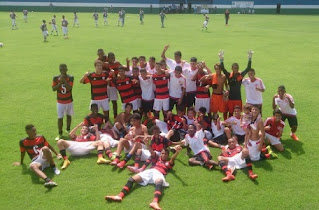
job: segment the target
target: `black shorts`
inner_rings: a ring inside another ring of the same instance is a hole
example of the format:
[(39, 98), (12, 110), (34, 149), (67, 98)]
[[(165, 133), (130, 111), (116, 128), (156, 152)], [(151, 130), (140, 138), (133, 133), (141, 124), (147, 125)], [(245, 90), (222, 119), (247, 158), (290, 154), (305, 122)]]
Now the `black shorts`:
[(212, 158), (211, 154), (207, 151), (205, 151), (207, 150), (203, 151), (199, 153), (196, 155), (194, 155), (194, 157), (197, 161), (206, 162), (209, 160), (213, 159)]
[(296, 126), (297, 128), (298, 124), (297, 117), (296, 116), (292, 116), (282, 115), (282, 121), (286, 121), (284, 120), (288, 119), (289, 125), (291, 127)]
[(195, 102), (195, 100), (196, 92), (192, 92), (190, 93), (186, 93), (185, 97), (183, 99), (183, 105), (184, 103), (186, 107), (190, 107), (194, 106)]
[(228, 142), (227, 143), (227, 138), (225, 134), (223, 134), (219, 136), (215, 138), (215, 137), (211, 140), (214, 142), (222, 145), (226, 145)]
[(179, 107), (180, 107), (184, 109), (185, 108), (185, 104), (183, 102), (181, 105), (177, 105), (178, 103), (178, 99), (169, 98), (169, 110), (172, 111), (174, 107), (175, 103), (176, 104), (176, 108)]
[(150, 111), (152, 112), (153, 110), (154, 100), (150, 101), (142, 100), (141, 104), (143, 112), (150, 112)]
[(174, 133), (172, 137), (170, 139), (171, 141), (176, 142), (180, 141), (185, 138), (186, 133), (185, 131), (180, 129), (178, 130), (173, 129)]
[(240, 135), (234, 134), (237, 136), (238, 140), (238, 144), (243, 144), (245, 140), (245, 135)]

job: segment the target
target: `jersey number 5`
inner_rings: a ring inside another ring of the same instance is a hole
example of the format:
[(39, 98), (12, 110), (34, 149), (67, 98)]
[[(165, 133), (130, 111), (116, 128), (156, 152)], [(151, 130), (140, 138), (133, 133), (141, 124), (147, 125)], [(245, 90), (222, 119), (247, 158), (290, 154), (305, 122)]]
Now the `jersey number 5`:
[(62, 94), (66, 94), (66, 88), (64, 84), (62, 84), (61, 87), (62, 88), (61, 92)]

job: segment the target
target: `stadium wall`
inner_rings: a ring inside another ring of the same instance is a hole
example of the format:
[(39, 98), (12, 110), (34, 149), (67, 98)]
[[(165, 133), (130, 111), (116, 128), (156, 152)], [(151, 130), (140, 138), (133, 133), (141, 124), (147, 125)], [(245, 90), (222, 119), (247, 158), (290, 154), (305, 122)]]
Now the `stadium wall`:
[[(0, 0), (0, 11), (21, 11), (24, 9), (31, 11), (43, 12), (47, 11), (58, 12), (71, 12), (75, 11), (82, 12), (94, 12), (92, 11), (102, 12), (104, 7), (108, 7), (113, 12), (117, 12), (119, 8), (124, 8), (127, 13), (138, 13), (139, 8), (143, 8), (146, 13), (159, 13), (161, 8), (171, 6), (173, 4), (178, 5), (182, 4), (184, 8), (183, 13), (193, 13), (196, 6), (201, 6), (206, 5), (209, 9), (210, 13), (224, 13), (225, 9), (229, 9), (231, 13), (243, 12), (243, 8), (233, 8), (232, 4), (233, 0), (94, 0), (90, 1), (86, 0), (56, 0), (52, 1), (46, 0), (9, 0), (11, 1)], [(256, 14), (276, 14), (276, 8), (278, 3), (281, 4), (280, 14), (319, 14), (319, 0), (254, 0), (254, 5), (253, 9)], [(191, 6), (191, 10), (187, 9), (190, 4)], [(51, 2), (53, 6), (49, 6)]]

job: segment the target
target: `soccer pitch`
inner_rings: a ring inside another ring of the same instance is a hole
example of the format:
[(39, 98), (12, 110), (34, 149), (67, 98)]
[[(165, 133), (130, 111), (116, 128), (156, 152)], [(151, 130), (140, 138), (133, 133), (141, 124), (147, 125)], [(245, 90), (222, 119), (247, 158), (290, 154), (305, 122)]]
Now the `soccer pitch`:
[[(97, 48), (103, 48), (106, 53), (113, 52), (121, 63), (125, 64), (126, 57), (145, 55), (146, 57), (155, 56), (158, 62), (164, 45), (171, 44), (166, 56), (172, 58), (175, 51), (181, 50), (183, 59), (188, 60), (194, 56), (203, 61), (212, 69), (214, 64), (219, 61), (217, 54), (221, 48), (225, 51), (225, 67), (230, 71), (232, 62), (238, 62), (241, 70), (245, 69), (247, 62), (247, 50), (251, 49), (255, 51), (252, 61), (252, 66), (256, 71), (256, 76), (262, 78), (267, 90), (263, 93), (263, 119), (272, 115), (271, 103), (279, 85), (285, 85), (287, 92), (294, 97), (298, 114), (299, 127), (297, 132), (300, 142), (293, 141), (289, 136), (290, 130), (287, 120), (282, 142), (286, 150), (281, 153), (274, 150), (280, 158), (254, 163), (254, 171), (260, 177), (255, 181), (251, 181), (243, 170), (237, 171), (236, 180), (225, 184), (220, 180), (225, 175), (218, 169), (210, 171), (200, 167), (190, 167), (187, 162), (186, 149), (182, 151), (175, 162), (175, 166), (165, 179), (171, 186), (164, 191), (160, 204), (163, 209), (318, 209), (319, 184), (318, 179), (319, 168), (318, 163), (318, 113), (319, 87), (318, 83), (319, 49), (319, 16), (289, 15), (231, 15), (229, 26), (225, 26), (223, 15), (211, 15), (207, 31), (200, 31), (205, 17), (201, 15), (166, 15), (165, 28), (161, 28), (159, 15), (145, 15), (144, 25), (140, 24), (138, 14), (127, 14), (124, 27), (117, 27), (117, 13), (109, 14), (107, 26), (103, 26), (103, 19), (100, 14), (99, 27), (95, 27), (91, 13), (79, 13), (80, 28), (73, 28), (73, 13), (64, 13), (69, 23), (69, 40), (63, 40), (61, 28), (61, 13), (56, 13), (59, 32), (59, 36), (48, 36), (48, 42), (44, 44), (40, 26), (43, 20), (50, 21), (54, 13), (44, 13), (30, 12), (28, 22), (24, 24), (22, 11), (17, 12), (18, 30), (11, 30), (11, 20), (8, 12), (0, 12), (0, 40), (4, 45), (0, 50), (1, 143), (0, 164), (1, 209), (147, 209), (153, 197), (154, 186), (134, 187), (131, 193), (120, 203), (107, 203), (103, 196), (118, 193), (131, 175), (128, 170), (119, 170), (107, 165), (96, 165), (96, 152), (86, 157), (76, 158), (70, 157), (71, 165), (58, 176), (54, 176), (50, 169), (44, 171), (58, 183), (58, 187), (49, 190), (43, 187), (43, 181), (38, 179), (28, 168), (30, 162), (29, 157), (25, 155), (24, 166), (12, 166), (13, 162), (20, 161), (19, 140), (26, 137), (24, 126), (30, 123), (35, 125), (39, 134), (43, 134), (50, 143), (57, 150), (55, 139), (57, 134), (56, 93), (51, 90), (52, 76), (59, 75), (59, 63), (67, 63), (68, 73), (74, 76), (75, 80), (73, 89), (74, 107), (75, 115), (72, 122), (74, 128), (89, 112), (90, 86), (78, 83), (80, 79), (87, 70), (93, 71)], [(221, 150), (210, 148), (214, 161)], [(56, 160), (57, 166), (61, 167), (62, 161)], [(243, 99), (245, 99), (244, 91), (242, 87)], [(49, 33), (52, 27), (48, 24)]]

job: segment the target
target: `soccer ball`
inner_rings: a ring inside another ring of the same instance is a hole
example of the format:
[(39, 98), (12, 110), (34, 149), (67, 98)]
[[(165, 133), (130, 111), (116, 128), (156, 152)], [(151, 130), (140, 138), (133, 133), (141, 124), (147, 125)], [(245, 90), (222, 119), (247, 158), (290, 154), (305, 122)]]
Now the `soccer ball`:
[(0, 47), (3, 47), (4, 44), (2, 43), (0, 43)]

